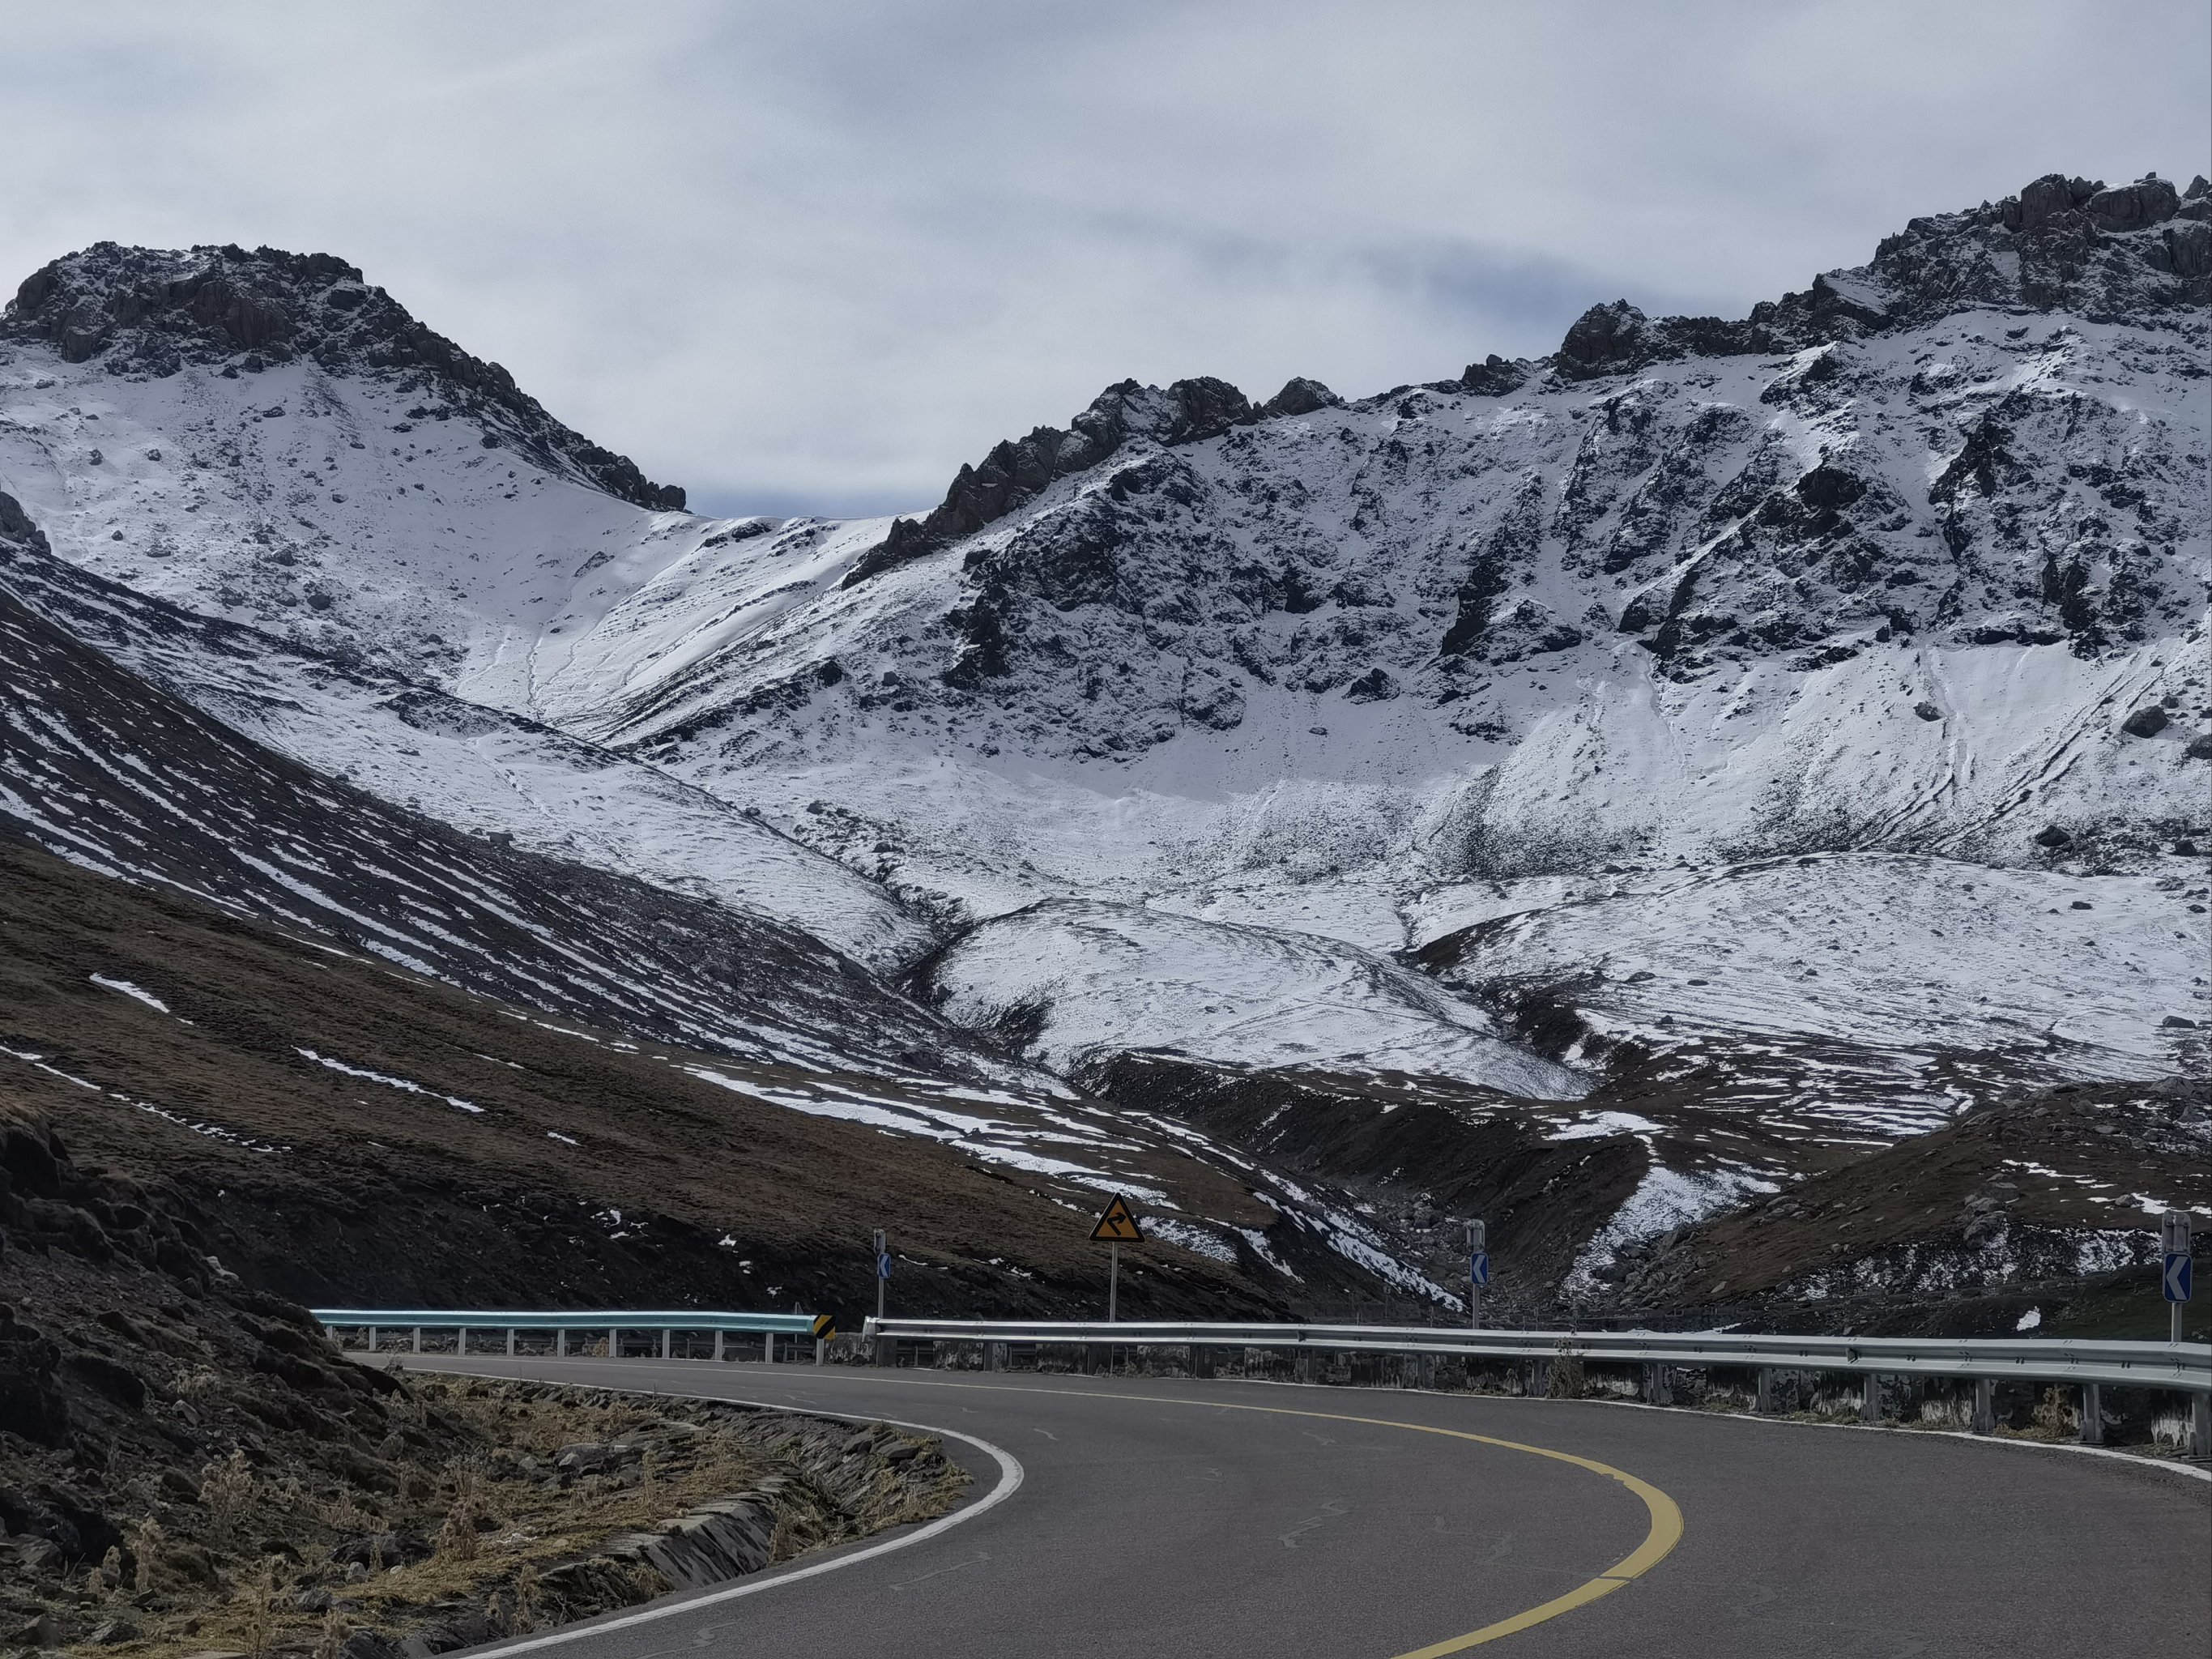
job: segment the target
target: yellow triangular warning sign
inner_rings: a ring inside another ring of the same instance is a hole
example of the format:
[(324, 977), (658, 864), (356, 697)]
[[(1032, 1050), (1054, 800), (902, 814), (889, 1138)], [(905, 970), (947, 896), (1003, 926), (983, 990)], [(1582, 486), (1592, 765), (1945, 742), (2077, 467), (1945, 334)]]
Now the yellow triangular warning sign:
[(1136, 1216), (1122, 1196), (1115, 1194), (1099, 1218), (1090, 1237), (1095, 1241), (1140, 1243), (1143, 1236)]

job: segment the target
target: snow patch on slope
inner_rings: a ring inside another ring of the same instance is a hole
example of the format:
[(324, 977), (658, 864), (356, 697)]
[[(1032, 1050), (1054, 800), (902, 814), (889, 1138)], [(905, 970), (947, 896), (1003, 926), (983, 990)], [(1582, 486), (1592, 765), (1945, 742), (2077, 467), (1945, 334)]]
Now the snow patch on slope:
[(1054, 900), (980, 926), (927, 966), (924, 992), (957, 1024), (999, 1032), (1056, 1071), (1077, 1074), (1120, 1052), (1165, 1049), (1217, 1062), (1443, 1074), (1542, 1099), (1571, 1099), (1587, 1091), (1591, 1079), (1506, 1041), (1489, 1015), (1392, 963), (1351, 945), (1285, 931), (1206, 922), (1169, 913), (1091, 901)]

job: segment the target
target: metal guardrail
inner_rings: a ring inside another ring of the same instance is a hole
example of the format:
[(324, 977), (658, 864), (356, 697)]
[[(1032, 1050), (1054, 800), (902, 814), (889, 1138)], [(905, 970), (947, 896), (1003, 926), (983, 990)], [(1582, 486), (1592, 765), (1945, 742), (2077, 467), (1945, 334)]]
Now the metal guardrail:
[[(1218, 1350), (1285, 1350), (1299, 1357), (1298, 1375), (1315, 1381), (1322, 1352), (1413, 1355), (1426, 1381), (1437, 1358), (1476, 1358), (1545, 1365), (1559, 1359), (1643, 1368), (1645, 1398), (1657, 1403), (1671, 1400), (1670, 1373), (1676, 1369), (1741, 1368), (1756, 1371), (1758, 1410), (1771, 1409), (1775, 1376), (1786, 1371), (1842, 1372), (1861, 1376), (1861, 1416), (1879, 1421), (1882, 1377), (1942, 1378), (1973, 1382), (1973, 1427), (1981, 1433), (1994, 1429), (1994, 1386), (2006, 1381), (2074, 1384), (2081, 1389), (2081, 1438), (2094, 1443), (2102, 1439), (2101, 1389), (2120, 1387), (2181, 1392), (2191, 1396), (2191, 1437), (2198, 1456), (2212, 1452), (2212, 1345), (2063, 1339), (1939, 1339), (1597, 1330), (1542, 1331), (1290, 1323), (1024, 1322), (868, 1318), (863, 1329), (880, 1364), (900, 1340), (981, 1344), (991, 1369), (1005, 1366), (1012, 1346), (1185, 1347), (1197, 1375), (1212, 1376)], [(772, 1361), (777, 1336), (813, 1340), (815, 1364), (823, 1364), (835, 1327), (830, 1316), (689, 1310), (550, 1310), (317, 1309), (309, 1310), (334, 1336), (344, 1329), (365, 1329), (374, 1351), (380, 1332), (404, 1329), (419, 1353), (425, 1330), (455, 1330), (463, 1354), (471, 1331), (502, 1331), (511, 1356), (522, 1330), (555, 1333), (555, 1353), (566, 1357), (570, 1331), (605, 1332), (608, 1356), (620, 1355), (623, 1331), (659, 1331), (659, 1357), (672, 1358), (674, 1332), (714, 1334), (714, 1358), (723, 1359), (729, 1334), (759, 1334)]]
[(776, 1336), (815, 1342), (817, 1364), (822, 1362), (827, 1340), (836, 1333), (830, 1315), (751, 1313), (694, 1310), (605, 1310), (537, 1311), (474, 1310), (312, 1309), (308, 1311), (333, 1335), (344, 1329), (364, 1329), (372, 1352), (379, 1346), (379, 1333), (394, 1330), (409, 1332), (410, 1352), (422, 1352), (424, 1331), (455, 1331), (459, 1348), (465, 1353), (471, 1331), (503, 1331), (507, 1353), (517, 1352), (516, 1335), (521, 1331), (553, 1332), (556, 1355), (566, 1357), (570, 1331), (605, 1332), (609, 1356), (618, 1356), (623, 1331), (658, 1331), (660, 1358), (671, 1358), (674, 1332), (713, 1334), (714, 1358), (725, 1358), (726, 1337), (735, 1333), (763, 1335), (768, 1358), (774, 1359)]
[(869, 1319), (864, 1328), (867, 1337), (991, 1343), (1238, 1347), (1414, 1354), (1517, 1360), (1554, 1359), (1564, 1351), (1585, 1362), (1812, 1370), (1993, 1380), (2011, 1379), (2153, 1388), (2212, 1395), (2212, 1345), (2055, 1339), (1936, 1339), (1737, 1334), (1722, 1332), (1518, 1331), (1338, 1325), (965, 1321)]
[(812, 1336), (830, 1320), (827, 1315), (751, 1313), (691, 1310), (608, 1310), (563, 1311), (333, 1309), (308, 1310), (325, 1327), (377, 1328), (562, 1329), (667, 1329), (786, 1334)]

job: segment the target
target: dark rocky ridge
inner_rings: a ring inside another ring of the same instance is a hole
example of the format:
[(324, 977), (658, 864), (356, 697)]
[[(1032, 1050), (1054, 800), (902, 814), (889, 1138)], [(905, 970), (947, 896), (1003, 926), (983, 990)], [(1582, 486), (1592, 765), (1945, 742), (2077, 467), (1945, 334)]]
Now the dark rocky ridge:
[(1254, 406), (1237, 388), (1211, 376), (1176, 381), (1164, 391), (1128, 380), (1109, 387), (1064, 430), (1041, 425), (1021, 441), (1001, 441), (978, 465), (963, 465), (940, 505), (924, 518), (896, 520), (887, 537), (844, 579), (847, 586), (956, 542), (1036, 498), (1056, 480), (1087, 471), (1139, 437), (1169, 448), (1218, 436), (1232, 428), (1279, 416), (1304, 414), (1341, 402), (1324, 385), (1309, 379), (1294, 377), (1267, 403)]
[[(1547, 369), (1566, 381), (1597, 378), (1681, 357), (1784, 352), (1926, 322), (1972, 305), (2074, 311), (2094, 319), (2124, 311), (2139, 314), (2212, 301), (2212, 195), (2200, 177), (2182, 194), (2154, 174), (2120, 188), (2051, 173), (1994, 205), (1911, 220), (1904, 232), (1883, 240), (1864, 272), (1881, 298), (1817, 276), (1809, 289), (1755, 306), (1747, 319), (1677, 316), (1654, 320), (1626, 300), (1591, 307), (1571, 326), (1556, 354), (1540, 362), (1510, 362), (1493, 355), (1431, 389), (1504, 397)], [(1109, 387), (1065, 431), (1047, 426), (995, 446), (978, 465), (962, 465), (941, 505), (921, 520), (896, 520), (885, 540), (847, 576), (848, 586), (960, 540), (1039, 496), (1054, 481), (1091, 468), (1139, 437), (1171, 447), (1221, 435), (1231, 428), (1331, 406), (1342, 401), (1317, 381), (1295, 377), (1272, 399), (1255, 406), (1228, 382), (1206, 377), (1175, 381), (1164, 391), (1128, 380)]]
[(415, 419), (468, 418), (483, 427), (486, 447), (509, 447), (538, 465), (650, 510), (682, 510), (686, 492), (650, 482), (631, 460), (594, 444), (550, 416), (501, 366), (478, 359), (417, 321), (381, 288), (368, 285), (359, 270), (329, 253), (296, 254), (263, 246), (250, 252), (234, 245), (172, 252), (103, 242), (55, 260), (25, 279), (0, 317), (0, 337), (50, 342), (67, 362), (101, 360), (112, 374), (143, 379), (172, 376), (188, 363), (220, 368), (228, 376), (302, 357), (332, 373), (380, 379), (424, 397)]
[(2136, 317), (2212, 301), (2212, 198), (2203, 179), (2193, 179), (2185, 197), (2154, 174), (2124, 187), (2051, 173), (1994, 205), (1911, 220), (1905, 230), (1879, 243), (1873, 261), (1843, 284), (1819, 276), (1808, 290), (1759, 304), (1741, 322), (1701, 316), (1652, 319), (1625, 300), (1590, 307), (1569, 330), (1550, 367), (1571, 380), (1631, 372), (1651, 363), (1692, 356), (1784, 352), (1923, 324), (1969, 307), (2069, 311), (2097, 321), (2122, 313)]
[[(748, 760), (784, 751), (783, 713), (818, 699), (974, 726), (979, 741), (1124, 761), (1175, 738), (1238, 728), (1256, 684), (1360, 702), (1455, 705), (1450, 730), (1487, 743), (1514, 736), (1522, 714), (1493, 703), (1512, 680), (1619, 665), (1631, 641), (1659, 678), (1686, 685), (1770, 658), (1805, 676), (1878, 652), (2061, 644), (2086, 659), (2185, 632), (2202, 606), (2202, 447), (2185, 416), (2202, 380), (2212, 192), (2149, 180), (2118, 190), (2046, 179), (2001, 204), (1915, 221), (1857, 270), (1835, 272), (1742, 319), (1650, 319), (1626, 304), (1594, 308), (1546, 362), (1473, 363), (1458, 380), (1403, 388), (1300, 422), (1268, 420), (1218, 381), (1112, 389), (1066, 433), (1045, 428), (965, 471), (935, 513), (900, 523), (848, 580), (973, 537), (934, 616), (907, 617), (888, 641), (850, 636), (834, 663), (752, 662), (742, 641), (685, 682), (686, 717), (639, 702), (640, 752), (670, 764), (707, 747)], [(747, 688), (718, 705), (701, 688), (715, 676)], [(1808, 430), (1825, 453), (1797, 453)]]

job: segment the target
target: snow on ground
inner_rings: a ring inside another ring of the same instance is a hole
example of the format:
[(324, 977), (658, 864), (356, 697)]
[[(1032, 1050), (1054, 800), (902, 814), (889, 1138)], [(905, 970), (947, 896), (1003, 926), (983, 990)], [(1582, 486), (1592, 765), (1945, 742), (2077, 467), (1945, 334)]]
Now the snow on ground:
[(1442, 1074), (1543, 1099), (1574, 1099), (1590, 1087), (1590, 1079), (1543, 1060), (1502, 1036), (1492, 1018), (1419, 975), (1356, 947), (1295, 933), (1195, 921), (1176, 914), (1093, 901), (1057, 900), (993, 921), (964, 937), (929, 966), (925, 992), (957, 1024), (1005, 1033), (1054, 1070), (1073, 1074), (1123, 1051), (1167, 1050), (1218, 1062)]
[[(713, 520), (629, 505), (531, 462), (416, 383), (255, 357), (138, 379), (18, 339), (0, 353), (0, 477), (74, 567), (261, 632), (248, 639), (144, 630), (110, 604), (101, 648), (269, 746), (453, 824), (801, 927), (880, 973), (905, 968), (949, 931), (981, 923), (927, 970), (946, 1011), (1069, 1070), (1142, 1047), (1236, 1063), (1423, 1071), (1571, 1102), (1587, 1081), (1512, 1044), (1480, 1010), (1386, 958), (1457, 944), (1459, 987), (1561, 986), (1594, 1036), (1691, 1072), (1721, 1055), (1770, 1118), (1871, 1143), (1934, 1126), (1960, 1103), (1962, 1055), (2002, 1079), (2155, 1076), (2183, 1066), (2206, 1025), (2205, 805), (2204, 315), (2163, 240), (2201, 223), (2090, 239), (2112, 287), (2095, 319), (2039, 310), (1998, 221), (1972, 213), (1921, 221), (1826, 289), (1915, 322), (1838, 315), (1832, 341), (1582, 373), (1529, 363), (1168, 443), (1146, 434), (960, 539), (855, 582), (884, 521)], [(252, 863), (310, 914), (343, 914), (331, 872)], [(1729, 1178), (1661, 1165), (1644, 1217), (1707, 1200)], [(1559, 1138), (1651, 1133), (1645, 1118), (1547, 1112)], [(86, 829), (24, 795), (0, 800), (64, 841)], [(840, 1108), (968, 1135), (937, 1116), (853, 1097)], [(624, 1006), (659, 1006), (659, 986), (621, 985)]]
[(295, 1051), (306, 1060), (343, 1074), (404, 1091), (437, 1099), (465, 1113), (482, 1115), (485, 1108), (461, 1097), (446, 1094), (407, 1079), (349, 1064), (306, 1048), (299, 1048)]
[(874, 969), (896, 971), (933, 945), (929, 929), (877, 883), (782, 835), (727, 802), (638, 763), (537, 724), (356, 664), (341, 665), (258, 632), (204, 619), (24, 553), (0, 567), (0, 580), (40, 614), (97, 645), (112, 659), (269, 747), (391, 801), (478, 835), (507, 836), (522, 848), (633, 876), (649, 883), (800, 927)]
[(1570, 1296), (1594, 1294), (1599, 1285), (1594, 1269), (1614, 1258), (1621, 1245), (1685, 1226), (1743, 1203), (1747, 1197), (1779, 1191), (1779, 1183), (1753, 1170), (1723, 1166), (1692, 1172), (1655, 1161), (1628, 1200), (1583, 1247), (1563, 1282), (1562, 1290)]
[(127, 996), (164, 1015), (169, 1015), (173, 1012), (162, 1000), (130, 981), (109, 977), (97, 973), (88, 975), (91, 983)]
[(2116, 1079), (2172, 1073), (2190, 1028), (2212, 1019), (2206, 966), (2212, 947), (2205, 912), (2185, 908), (2176, 890), (2146, 877), (2078, 878), (1889, 854), (1817, 854), (1711, 871), (1659, 891), (1629, 891), (1512, 917), (1476, 928), (1447, 977), (1457, 982), (1595, 977), (1576, 993), (1576, 1005), (1603, 1033), (1662, 1042), (1702, 1036), (1830, 1040), (1899, 1051), (1993, 1053), (2031, 1058), (2054, 1077)]

